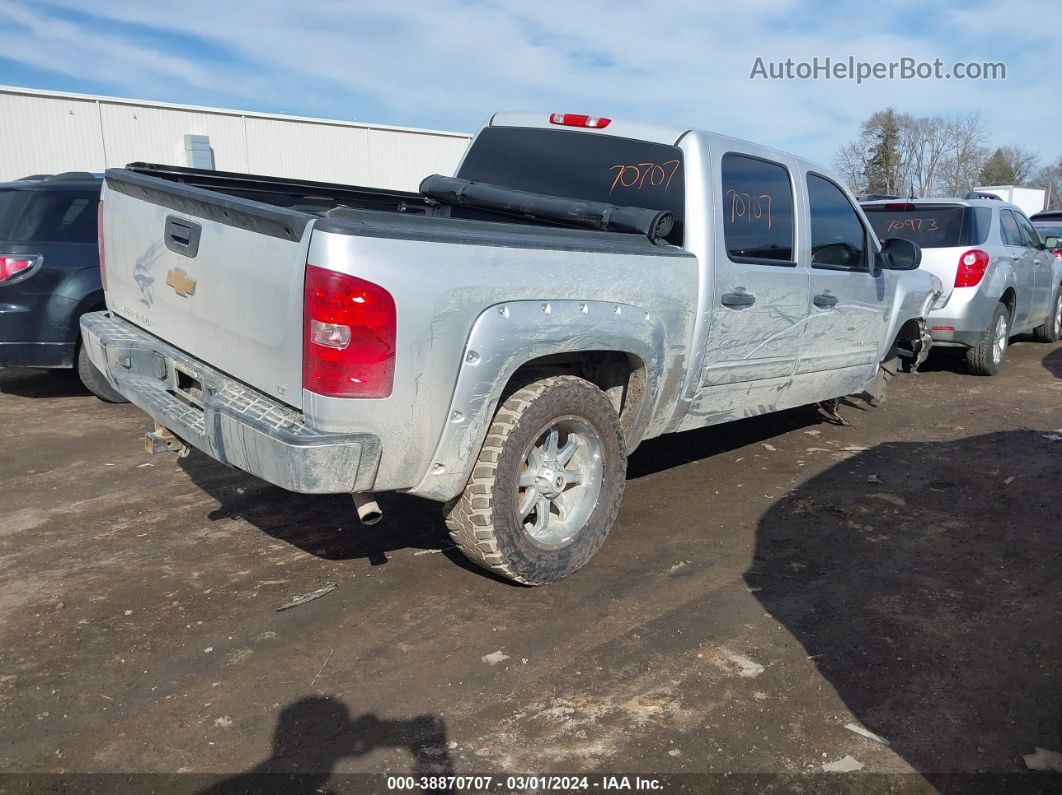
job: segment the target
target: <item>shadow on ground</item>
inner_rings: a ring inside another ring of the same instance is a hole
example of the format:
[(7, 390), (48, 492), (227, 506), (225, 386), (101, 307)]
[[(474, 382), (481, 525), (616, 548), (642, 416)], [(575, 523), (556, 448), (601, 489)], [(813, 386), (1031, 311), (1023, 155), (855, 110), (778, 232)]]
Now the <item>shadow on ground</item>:
[(347, 495), (307, 495), (288, 492), (240, 471), (226, 467), (194, 449), (188, 457), (180, 461), (180, 466), (196, 485), (219, 502), (220, 506), (209, 513), (210, 520), (243, 519), (269, 535), (319, 557), (331, 560), (366, 558), (375, 566), (387, 563), (387, 552), (406, 548), (435, 549), (448, 545), (448, 538), (437, 503), (397, 494), (381, 494), (379, 500), (385, 516), (376, 526), (364, 526), (358, 521), (351, 498)]
[(433, 715), (421, 715), (408, 720), (381, 719), (374, 714), (364, 714), (353, 720), (343, 701), (328, 697), (308, 697), (287, 706), (279, 713), (269, 756), (250, 771), (221, 780), (201, 791), (201, 795), (226, 795), (233, 793), (321, 793), (340, 761), (386, 748), (405, 748), (413, 759), (410, 771), (395, 771), (412, 777), (453, 776), (454, 770), (449, 754), (446, 728), (443, 720)]
[(774, 505), (759, 523), (754, 560), (745, 580), (766, 610), (791, 632), (863, 726), (890, 740), (893, 751), (922, 773), (1022, 770), (1022, 756), (1039, 747), (1058, 751), (1062, 729), (1062, 495), (1062, 443), (1048, 441), (1035, 432), (1007, 432), (974, 437), (953, 442), (883, 444), (834, 466)]
[(73, 370), (67, 369), (0, 368), (0, 392), (26, 398), (59, 398), (83, 396), (87, 397), (92, 396), (78, 378)]
[[(351, 499), (346, 495), (305, 495), (289, 492), (219, 463), (194, 449), (187, 458), (180, 460), (180, 466), (198, 487), (220, 504), (209, 515), (210, 520), (243, 519), (266, 534), (316, 556), (332, 560), (367, 559), (372, 565), (383, 565), (388, 561), (387, 553), (403, 549), (441, 549), (452, 562), (468, 570), (506, 584), (514, 585), (472, 564), (451, 546), (439, 503), (393, 492), (377, 495), (385, 516), (377, 525), (366, 527), (357, 520)], [(815, 407), (805, 407), (656, 439), (644, 443), (628, 461), (628, 479), (635, 479), (774, 437), (794, 429), (807, 427), (826, 421)]]
[(657, 437), (641, 444), (628, 461), (627, 480), (634, 480), (668, 469), (731, 451), (752, 444), (762, 442), (794, 430), (810, 427), (827, 421), (824, 415), (814, 406), (806, 406), (705, 428)]
[(1062, 378), (1062, 346), (1045, 356), (1042, 362), (1044, 368), (1048, 370), (1055, 378)]

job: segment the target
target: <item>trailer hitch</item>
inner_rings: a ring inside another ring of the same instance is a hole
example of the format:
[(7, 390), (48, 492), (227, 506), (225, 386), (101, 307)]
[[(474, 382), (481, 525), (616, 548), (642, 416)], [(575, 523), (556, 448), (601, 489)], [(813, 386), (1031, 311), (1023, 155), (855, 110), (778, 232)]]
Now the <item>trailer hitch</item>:
[(145, 434), (145, 449), (149, 454), (154, 455), (172, 452), (183, 458), (187, 456), (190, 451), (189, 447), (167, 428), (156, 422), (154, 431)]

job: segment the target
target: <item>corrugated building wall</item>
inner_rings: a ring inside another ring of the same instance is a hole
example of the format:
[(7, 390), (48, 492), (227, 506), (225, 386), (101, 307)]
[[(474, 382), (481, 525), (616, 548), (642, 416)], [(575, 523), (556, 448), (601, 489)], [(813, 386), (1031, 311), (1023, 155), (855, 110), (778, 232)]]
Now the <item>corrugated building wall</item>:
[(469, 139), (469, 134), (162, 103), (0, 86), (0, 114), (6, 134), (0, 137), (0, 182), (32, 174), (71, 171), (98, 172), (139, 160), (184, 166), (192, 165), (189, 136), (207, 136), (215, 169), (415, 191), (422, 178), (432, 173), (453, 174)]

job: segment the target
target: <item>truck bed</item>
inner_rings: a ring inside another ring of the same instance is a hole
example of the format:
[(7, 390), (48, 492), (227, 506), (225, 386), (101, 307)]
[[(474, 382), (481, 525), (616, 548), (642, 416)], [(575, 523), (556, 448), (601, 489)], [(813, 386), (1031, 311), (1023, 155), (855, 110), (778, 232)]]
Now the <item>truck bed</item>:
[[(134, 168), (109, 170), (106, 174), (103, 210), (108, 308), (174, 347), (295, 408), (302, 409), (303, 281), (314, 231), (409, 242), (422, 241), (490, 247), (495, 251), (514, 249), (690, 256), (679, 248), (650, 242), (645, 236), (507, 221), (449, 217), (449, 207), (433, 207), (419, 194), (136, 163)], [(439, 256), (428, 256), (422, 267), (437, 267)], [(508, 279), (500, 273), (493, 277), (502, 288)], [(362, 270), (357, 262), (350, 262), (354, 276)]]

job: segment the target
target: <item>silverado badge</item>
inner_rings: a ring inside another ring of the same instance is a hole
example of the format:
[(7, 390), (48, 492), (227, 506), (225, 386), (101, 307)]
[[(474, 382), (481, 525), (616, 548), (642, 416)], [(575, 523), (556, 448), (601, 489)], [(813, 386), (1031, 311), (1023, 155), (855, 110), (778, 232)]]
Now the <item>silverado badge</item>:
[(181, 268), (176, 268), (169, 271), (166, 278), (166, 284), (174, 289), (178, 296), (183, 297), (188, 297), (195, 294), (196, 281), (190, 277)]

